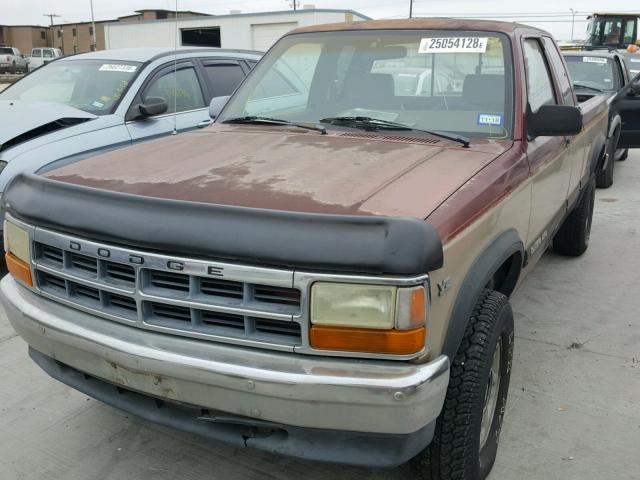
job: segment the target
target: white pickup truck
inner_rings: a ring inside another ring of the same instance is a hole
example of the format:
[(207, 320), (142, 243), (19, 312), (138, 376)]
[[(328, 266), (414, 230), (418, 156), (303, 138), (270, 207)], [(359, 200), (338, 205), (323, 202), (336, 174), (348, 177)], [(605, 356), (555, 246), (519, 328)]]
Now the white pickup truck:
[(0, 73), (4, 73), (8, 72), (13, 73), (24, 72), (25, 74), (28, 70), (29, 58), (21, 54), (21, 53), (16, 47), (6, 47), (0, 46)]
[(29, 66), (28, 65), (29, 71), (34, 70), (42, 66), (59, 57), (63, 56), (63, 52), (58, 48), (33, 48), (31, 52)]

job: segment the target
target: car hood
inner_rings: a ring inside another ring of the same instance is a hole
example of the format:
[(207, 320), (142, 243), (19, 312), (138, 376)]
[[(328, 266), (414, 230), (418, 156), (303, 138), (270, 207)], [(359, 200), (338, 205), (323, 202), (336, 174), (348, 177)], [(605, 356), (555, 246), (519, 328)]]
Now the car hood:
[(292, 129), (215, 125), (205, 130), (161, 139), (84, 160), (48, 173), (50, 178), (75, 184), (152, 197), (280, 210), (316, 213), (392, 215), (424, 218), (451, 194), (511, 144), (496, 142), (481, 142), (481, 148), (460, 148), (453, 142), (422, 137), (399, 139), (371, 133), (332, 133), (325, 135)]
[(70, 127), (98, 118), (97, 116), (63, 104), (47, 102), (34, 102), (7, 100), (0, 100), (0, 152), (7, 149), (41, 136)]

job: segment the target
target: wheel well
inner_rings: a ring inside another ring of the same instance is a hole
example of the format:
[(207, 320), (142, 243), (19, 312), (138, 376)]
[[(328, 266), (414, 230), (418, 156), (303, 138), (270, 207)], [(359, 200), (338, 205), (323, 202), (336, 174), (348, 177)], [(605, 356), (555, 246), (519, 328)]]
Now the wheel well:
[(508, 297), (509, 297), (515, 288), (518, 280), (522, 265), (522, 256), (521, 252), (516, 252), (504, 262), (500, 266), (495, 272), (487, 284), (487, 288), (498, 291)]

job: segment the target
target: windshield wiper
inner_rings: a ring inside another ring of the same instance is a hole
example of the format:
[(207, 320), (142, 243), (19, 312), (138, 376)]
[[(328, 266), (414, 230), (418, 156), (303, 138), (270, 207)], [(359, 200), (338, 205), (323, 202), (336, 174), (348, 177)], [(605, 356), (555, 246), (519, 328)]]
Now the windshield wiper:
[(260, 116), (244, 116), (242, 117), (238, 117), (225, 120), (221, 123), (238, 124), (266, 124), (275, 125), (294, 126), (305, 129), (317, 131), (324, 135), (327, 134), (327, 130), (322, 126), (312, 124), (292, 122), (285, 120)]
[(331, 117), (320, 120), (319, 122), (334, 125), (344, 126), (373, 131), (378, 130), (390, 130), (411, 131), (423, 133), (450, 140), (455, 141), (462, 144), (465, 148), (469, 148), (470, 140), (466, 137), (451, 133), (436, 131), (425, 130), (411, 127), (411, 126), (395, 122), (383, 120), (371, 117), (361, 116), (345, 116), (343, 117)]
[(573, 83), (574, 87), (577, 87), (586, 89), (602, 93), (603, 91), (603, 90), (599, 88), (593, 87), (576, 82)]

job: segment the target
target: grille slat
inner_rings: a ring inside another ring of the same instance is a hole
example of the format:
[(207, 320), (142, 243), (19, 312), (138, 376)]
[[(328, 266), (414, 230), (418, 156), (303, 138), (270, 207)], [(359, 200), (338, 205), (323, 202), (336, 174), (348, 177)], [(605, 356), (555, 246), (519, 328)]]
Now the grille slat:
[(165, 304), (157, 303), (151, 303), (151, 315), (155, 317), (165, 318), (174, 320), (178, 320), (182, 322), (191, 322), (191, 313), (189, 308)]
[(268, 320), (261, 319), (255, 321), (255, 325), (256, 331), (269, 334), (293, 336), (296, 337), (300, 335), (300, 325), (296, 323), (280, 321)]
[(45, 245), (41, 245), (40, 252), (40, 256), (45, 259), (62, 266), (63, 262), (63, 251), (58, 248)]
[[(98, 256), (98, 252), (73, 248), (74, 242), (70, 242), (71, 247), (67, 249), (34, 241), (35, 261), (35, 277), (38, 287), (51, 298), (59, 298), (61, 302), (83, 309), (90, 308), (97, 315), (110, 320), (120, 319), (130, 321), (134, 327), (161, 331), (166, 334), (193, 336), (223, 342), (226, 336), (232, 342), (245, 341), (264, 342), (265, 348), (290, 347), (302, 344), (300, 325), (294, 322), (276, 319), (300, 314), (301, 292), (296, 289), (218, 278), (213, 273), (203, 276), (152, 268), (143, 262), (127, 264), (127, 258), (140, 258), (139, 252), (132, 252), (131, 256)], [(140, 303), (136, 299), (136, 295), (143, 295)], [(232, 313), (220, 310), (238, 309)]]
[(256, 286), (254, 290), (254, 299), (262, 302), (288, 305), (293, 306), (300, 306), (300, 301), (301, 295), (299, 290), (290, 288), (267, 286)]
[(126, 265), (119, 264), (111, 262), (107, 262), (105, 269), (105, 276), (109, 279), (111, 279), (133, 285), (135, 282), (135, 271), (133, 267)]
[(97, 259), (83, 255), (75, 253), (71, 253), (70, 258), (70, 262), (71, 268), (78, 269), (92, 274), (97, 276), (98, 267), (98, 263)]
[(189, 292), (189, 277), (186, 275), (162, 272), (156, 271), (152, 271), (150, 277), (150, 283), (154, 286), (160, 288), (183, 292)]
[(238, 299), (243, 299), (243, 284), (240, 282), (227, 281), (223, 280), (206, 279), (202, 279), (200, 289), (203, 294), (207, 295)]
[(201, 319), (204, 324), (217, 326), (234, 328), (239, 329), (244, 329), (244, 317), (240, 315), (226, 314), (218, 312), (206, 311), (201, 311)]

